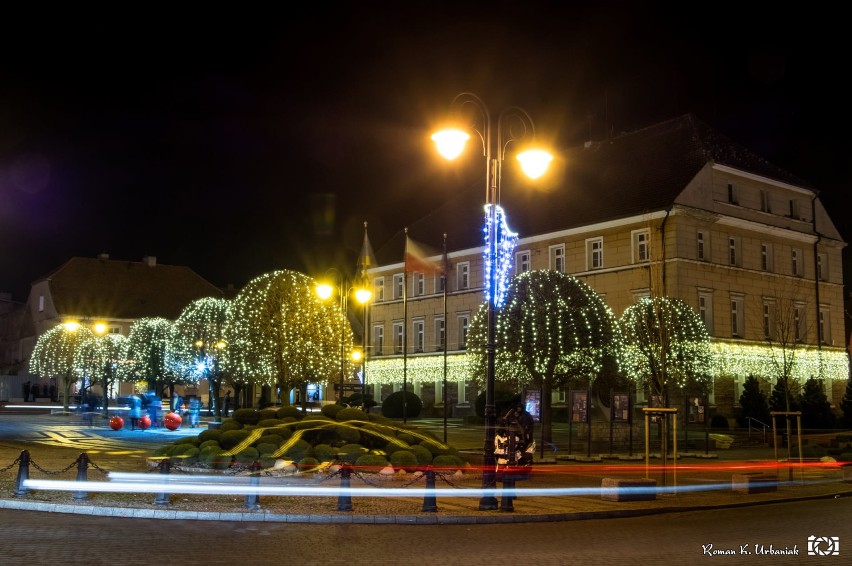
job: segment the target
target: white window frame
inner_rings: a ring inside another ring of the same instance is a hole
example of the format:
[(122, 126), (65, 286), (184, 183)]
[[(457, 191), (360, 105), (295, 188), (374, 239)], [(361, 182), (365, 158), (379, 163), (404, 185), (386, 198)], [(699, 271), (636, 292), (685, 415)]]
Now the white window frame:
[(446, 328), (445, 319), (442, 317), (436, 317), (434, 322), (435, 326), (435, 335), (436, 351), (443, 351), (446, 346)]
[(374, 302), (384, 302), (384, 276), (381, 277), (376, 277), (374, 280), (374, 290), (373, 297)]
[(436, 295), (444, 292), (444, 286), (447, 280), (446, 274), (440, 273), (435, 275), (434, 287)]
[(822, 344), (827, 345), (832, 345), (831, 333), (830, 314), (830, 309), (821, 307), (819, 313), (819, 338)]
[(735, 236), (728, 236), (728, 246), (727, 250), (728, 260), (728, 265), (736, 267), (740, 266), (739, 238)]
[(373, 327), (373, 355), (380, 356), (384, 354), (384, 324), (375, 324)]
[(595, 238), (590, 238), (585, 240), (586, 250), (586, 259), (587, 269), (588, 271), (603, 269), (604, 264), (603, 247), (603, 237), (597, 237)]
[(404, 330), (405, 330), (403, 321), (395, 321), (392, 326), (393, 338), (393, 354), (403, 354), (405, 345)]
[(807, 334), (806, 329), (806, 320), (805, 304), (796, 302), (793, 307), (793, 328), (795, 340), (797, 342), (804, 342)]
[(791, 251), (791, 272), (793, 276), (799, 277), (803, 276), (803, 268), (802, 253), (801, 249), (797, 248), (793, 248)]
[(703, 321), (709, 335), (713, 335), (713, 290), (701, 290), (700, 288), (698, 301), (699, 307), (698, 311), (700, 317)]
[(421, 296), (425, 295), (425, 274), (418, 272), (414, 272), (412, 275), (412, 296)]
[(634, 230), (631, 232), (632, 254), (632, 259), (633, 263), (645, 263), (650, 261), (650, 229), (644, 228), (646, 229)]
[(412, 335), (414, 343), (413, 346), (414, 353), (423, 353), (425, 350), (425, 321), (422, 319), (414, 319), (412, 322)]
[(467, 342), (470, 320), (470, 315), (469, 314), (460, 314), (457, 316), (458, 326), (458, 350), (465, 350), (467, 347)]
[(404, 283), (405, 277), (404, 273), (398, 273), (393, 275), (393, 300), (402, 300), (404, 297), (404, 290), (405, 286)]
[(515, 274), (517, 275), (531, 270), (531, 252), (528, 250), (524, 250), (516, 252), (515, 257)]
[(696, 234), (696, 249), (697, 259), (700, 261), (708, 261), (709, 257), (709, 233), (704, 230), (698, 230)]
[(457, 266), (457, 289), (461, 290), (470, 289), (470, 262), (460, 262)]
[(761, 271), (772, 272), (774, 271), (774, 260), (773, 247), (771, 243), (767, 242), (761, 242)]
[(565, 245), (563, 244), (549, 246), (549, 269), (558, 272), (565, 273)]
[(731, 334), (733, 338), (744, 338), (745, 329), (744, 328), (745, 319), (744, 304), (744, 297), (741, 295), (733, 295), (732, 293), (730, 303), (731, 325)]
[(764, 297), (762, 311), (762, 321), (764, 338), (771, 341), (775, 339), (776, 331), (775, 332), (776, 303), (774, 299)]

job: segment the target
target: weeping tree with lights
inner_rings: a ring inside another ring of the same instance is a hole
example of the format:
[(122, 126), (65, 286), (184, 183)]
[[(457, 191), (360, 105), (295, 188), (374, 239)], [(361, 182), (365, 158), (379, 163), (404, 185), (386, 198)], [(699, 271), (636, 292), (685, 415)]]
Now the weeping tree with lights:
[(340, 364), (349, 362), (341, 359), (341, 350), (351, 352), (353, 340), (352, 330), (338, 303), (322, 301), (315, 292), (316, 281), (312, 278), (296, 271), (283, 270), (265, 274), (249, 282), (234, 300), (227, 335), (229, 354), (234, 373), (259, 385), (278, 387), (282, 391), (305, 387), (308, 382), (328, 382), (339, 376)]
[(83, 344), (94, 336), (91, 330), (78, 324), (69, 323), (54, 327), (40, 336), (34, 348), (30, 362), (29, 371), (38, 376), (48, 378), (58, 378), (62, 380), (63, 406), (65, 412), (69, 412), (69, 401), (72, 384), (76, 381), (79, 374), (75, 364), (77, 351)]
[(623, 358), (625, 371), (643, 384), (652, 396), (656, 396), (663, 401), (663, 406), (668, 406), (668, 394), (671, 387), (681, 388), (684, 392), (691, 390), (701, 393), (706, 393), (710, 384), (712, 359), (709, 335), (705, 325), (698, 314), (682, 300), (668, 297), (644, 297), (626, 309), (619, 322), (625, 345)]
[(102, 404), (104, 416), (108, 416), (108, 396), (110, 388), (122, 376), (126, 354), (127, 337), (117, 334), (105, 334), (103, 335), (93, 335), (82, 343), (75, 353), (75, 364), (84, 374), (90, 378), (92, 383), (99, 383), (102, 388)]
[[(232, 306), (231, 301), (209, 297), (196, 300), (187, 305), (171, 326), (166, 349), (166, 360), (167, 376), (171, 387), (176, 383), (196, 383), (203, 378), (208, 380), (210, 406), (217, 417), (221, 416), (221, 408), (218, 402), (218, 396), (223, 382), (231, 376), (229, 360), (230, 344), (226, 337), (226, 330)], [(239, 388), (232, 382), (231, 385), (239, 392)]]
[[(528, 271), (512, 279), (508, 287), (504, 304), (496, 313), (495, 352), (495, 379), (515, 386), (530, 385), (541, 389), (541, 415), (542, 437), (545, 442), (552, 442), (552, 391), (577, 380), (591, 384), (601, 371), (607, 359), (617, 358), (620, 342), (617, 323), (610, 309), (587, 284), (567, 274), (547, 270)], [(468, 345), (473, 377), (481, 384), (485, 379), (487, 367), (487, 306), (482, 305), (471, 324)]]
[(132, 324), (127, 338), (126, 355), (126, 364), (123, 379), (139, 383), (145, 381), (150, 390), (166, 380), (167, 371), (166, 354), (168, 342), (172, 327), (172, 322), (164, 318), (155, 317), (139, 318)]

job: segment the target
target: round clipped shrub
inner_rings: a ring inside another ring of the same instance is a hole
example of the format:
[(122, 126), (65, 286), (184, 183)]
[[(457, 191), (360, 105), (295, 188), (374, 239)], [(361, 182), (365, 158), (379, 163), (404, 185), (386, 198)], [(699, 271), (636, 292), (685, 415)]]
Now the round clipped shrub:
[(234, 411), (233, 414), (232, 419), (245, 425), (256, 425), (259, 421), (261, 417), (259, 412), (252, 408), (242, 408)]
[(358, 444), (346, 444), (338, 450), (337, 458), (342, 461), (350, 464), (354, 464), (360, 456), (367, 453), (367, 449)]
[(463, 469), (466, 465), (465, 460), (459, 456), (448, 454), (440, 455), (435, 457), (432, 462), (432, 466), (436, 468), (449, 470), (454, 469)]
[(371, 413), (367, 416), (369, 416), (370, 421), (378, 424), (391, 425), (395, 424), (393, 420), (381, 414), (375, 413)]
[(221, 424), (218, 430), (222, 433), (229, 431), (236, 430), (240, 430), (244, 428), (244, 425), (238, 421), (230, 419)]
[(262, 409), (258, 411), (258, 423), (261, 421), (271, 419), (277, 419), (277, 409)]
[(212, 447), (216, 447), (214, 448), (219, 449), (222, 447), (219, 444), (217, 440), (206, 440), (199, 445), (199, 449), (202, 450)]
[(177, 454), (173, 457), (175, 457), (178, 465), (186, 466), (194, 464), (198, 461), (200, 452), (197, 447), (193, 446), (179, 454)]
[[(391, 394), (383, 401), (381, 409), (382, 415), (388, 418), (403, 418), (403, 391), (398, 391)], [(415, 418), (419, 416), (422, 409), (422, 402), (419, 396), (407, 390), (404, 398), (406, 402), (405, 413), (405, 418)]]
[(171, 443), (175, 445), (185, 444), (195, 446), (199, 445), (199, 442), (196, 437), (185, 437), (178, 439)]
[(259, 458), (260, 463), (262, 468), (266, 469), (274, 467), (275, 462), (277, 458), (268, 454), (261, 454)]
[(416, 456), (418, 464), (424, 465), (432, 463), (434, 457), (432, 453), (425, 447), (420, 445), (413, 445), (407, 450)]
[(214, 445), (216, 446), (210, 445), (199, 450), (199, 459), (202, 461), (206, 461), (210, 455), (219, 453), (223, 451), (218, 445)]
[(391, 453), (400, 450), (408, 450), (411, 446), (398, 438), (393, 438), (385, 445), (385, 450)]
[(406, 444), (411, 445), (415, 444), (419, 441), (412, 435), (404, 432), (400, 432), (396, 435), (398, 439)]
[(284, 427), (280, 426), (265, 431), (263, 436), (272, 435), (279, 436), (284, 442), (291, 437), (293, 433), (292, 429), (289, 427)]
[(285, 419), (289, 418), (294, 420), (299, 420), (304, 417), (304, 413), (297, 407), (292, 405), (288, 405), (279, 408), (276, 412), (276, 418), (281, 419)]
[(313, 450), (311, 444), (302, 439), (298, 439), (284, 452), (284, 456), (293, 461), (298, 461), (306, 457), (313, 455)]
[(213, 440), (218, 442), (218, 440), (222, 433), (221, 429), (209, 429), (201, 432), (198, 436), (199, 440), (203, 443), (209, 440)]
[(336, 404), (327, 404), (322, 406), (320, 410), (321, 414), (331, 419), (336, 419), (337, 413), (346, 408), (344, 405), (340, 405), (335, 403)]
[(216, 452), (211, 452), (204, 456), (203, 461), (205, 464), (214, 469), (227, 469), (232, 464), (232, 456), (225, 454), (225, 451), (218, 451)]
[(392, 453), (390, 457), (390, 462), (396, 470), (403, 469), (406, 471), (415, 471), (418, 467), (418, 462), (416, 457), (410, 450), (399, 450)]
[(347, 444), (352, 443), (359, 443), (361, 439), (361, 433), (358, 427), (347, 426), (334, 426), (334, 434), (342, 441)]
[(363, 396), (360, 392), (356, 392), (344, 399), (344, 403), (350, 407), (361, 407), (368, 409), (378, 404), (373, 398), (372, 395)]
[(362, 421), (366, 422), (369, 421), (369, 417), (367, 413), (357, 408), (343, 408), (337, 412), (334, 418), (338, 421)]
[(251, 465), (254, 461), (258, 459), (259, 455), (259, 451), (253, 447), (248, 447), (238, 453), (235, 457), (236, 462), (241, 465)]
[(315, 458), (322, 462), (330, 462), (335, 460), (338, 450), (330, 445), (326, 444), (316, 444), (313, 449)]
[(284, 423), (280, 419), (274, 418), (267, 419), (263, 419), (258, 422), (257, 426), (260, 428), (271, 428), (276, 427)]
[(259, 454), (273, 454), (278, 450), (279, 446), (278, 444), (266, 443), (259, 443), (255, 445), (255, 447)]
[(355, 466), (360, 469), (359, 471), (376, 473), (380, 470), (388, 466), (389, 462), (385, 456), (377, 454), (366, 454), (359, 456), (355, 462)]
[(312, 472), (316, 471), (318, 467), (320, 462), (316, 458), (312, 457), (306, 457), (299, 460), (297, 465), (300, 472), (305, 473)]
[(285, 439), (281, 436), (277, 434), (264, 434), (254, 443), (256, 447), (262, 444), (273, 444), (276, 448), (282, 444)]
[(223, 433), (219, 439), (219, 443), (225, 451), (233, 448), (248, 438), (251, 432), (247, 430), (231, 430)]
[(418, 445), (425, 447), (428, 450), (435, 456), (443, 455), (451, 453), (452, 449), (448, 446), (436, 441), (425, 441)]

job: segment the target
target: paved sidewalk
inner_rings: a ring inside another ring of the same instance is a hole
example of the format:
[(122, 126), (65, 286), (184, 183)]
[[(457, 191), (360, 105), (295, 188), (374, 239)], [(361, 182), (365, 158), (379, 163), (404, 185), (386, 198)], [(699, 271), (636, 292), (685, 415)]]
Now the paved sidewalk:
[[(63, 498), (41, 496), (43, 492), (32, 492), (20, 498), (6, 491), (0, 492), (0, 508), (124, 517), (188, 520), (400, 524), (495, 523), (558, 521), (621, 517), (773, 503), (784, 501), (852, 496), (852, 478), (836, 465), (807, 462), (801, 468), (796, 461), (791, 468), (777, 462), (772, 447), (734, 447), (708, 454), (680, 452), (676, 468), (671, 460), (663, 470), (659, 457), (646, 461), (642, 455), (629, 459), (572, 457), (551, 452), (538, 459), (531, 480), (516, 483), (516, 499), (509, 504), (499, 482), (497, 486), (498, 510), (480, 511), (480, 493), (460, 492), (458, 488), (481, 488), (481, 476), (470, 474), (464, 479), (453, 477), (439, 478), (434, 490), (436, 511), (429, 511), (425, 495), (384, 497), (358, 494), (351, 495), (351, 511), (342, 511), (336, 487), (342, 483), (338, 478), (322, 484), (330, 490), (326, 496), (277, 497), (260, 495), (258, 510), (249, 509), (245, 496), (234, 496), (228, 509), (198, 510), (181, 502), (187, 500), (174, 494), (168, 506), (155, 506), (153, 496), (134, 504), (123, 503), (111, 505), (105, 496), (74, 502), (70, 491)], [(198, 428), (141, 433), (100, 429), (90, 429), (90, 434), (114, 442), (154, 448), (179, 434), (197, 434)], [(56, 416), (5, 416), (0, 422), (0, 439), (26, 434), (37, 435), (57, 426)], [(660, 491), (641, 501), (617, 501), (613, 491), (601, 491), (605, 478), (627, 480), (653, 479)], [(350, 487), (380, 490), (384, 487), (426, 487), (410, 473), (374, 488), (376, 474), (353, 474)], [(734, 481), (746, 474), (776, 474), (779, 482), (750, 493), (735, 488)], [(447, 433), (449, 442), (458, 447), (474, 446), (481, 436), (481, 427), (455, 427)], [(262, 485), (275, 484), (274, 480), (261, 479)]]

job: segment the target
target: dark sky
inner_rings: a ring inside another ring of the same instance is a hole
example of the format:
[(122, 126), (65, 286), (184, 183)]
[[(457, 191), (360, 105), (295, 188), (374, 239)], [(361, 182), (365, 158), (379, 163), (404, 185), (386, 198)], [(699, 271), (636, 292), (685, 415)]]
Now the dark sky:
[(534, 117), (539, 134), (561, 148), (648, 125), (690, 112), (729, 137), (816, 186), (845, 237), (850, 233), (846, 181), (850, 173), (848, 92), (849, 54), (844, 18), (822, 6), (744, 11), (747, 3), (533, 2), (313, 2), (308, 9), (293, 3), (268, 8), (205, 4), (180, 12), (165, 3), (123, 8), (123, 12), (40, 11), (6, 15), (0, 40), (0, 289), (24, 301), (30, 284), (72, 257), (109, 253), (113, 259), (136, 260), (154, 254), (160, 263), (187, 265), (216, 285), (240, 285), (269, 270), (288, 268), (316, 274), (337, 263), (353, 265), (367, 220), (374, 248), (462, 186), (481, 181), (481, 164), (452, 172), (433, 155), (427, 135), (459, 91), (479, 93), (495, 114), (508, 105), (520, 105)]

